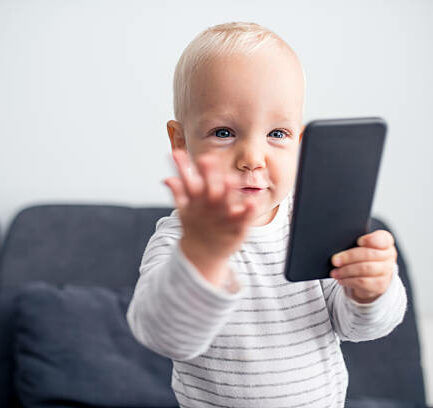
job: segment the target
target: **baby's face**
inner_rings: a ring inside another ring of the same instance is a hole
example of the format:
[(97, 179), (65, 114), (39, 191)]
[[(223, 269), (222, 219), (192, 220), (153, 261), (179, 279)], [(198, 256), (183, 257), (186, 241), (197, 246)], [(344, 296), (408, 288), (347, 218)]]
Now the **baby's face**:
[(182, 137), (186, 148), (193, 160), (202, 153), (212, 153), (217, 156), (221, 171), (234, 174), (243, 187), (257, 187), (257, 189), (240, 188), (238, 194), (243, 197), (251, 197), (258, 202), (259, 213), (253, 225), (265, 225), (273, 219), (279, 204), (294, 186), (300, 133), (303, 129), (302, 120), (304, 89), (302, 70), (296, 57), (275, 48), (267, 48), (250, 57), (242, 55), (218, 57), (205, 67), (201, 67), (193, 79), (191, 91), (191, 103), (185, 119), (176, 132), (178, 147), (182, 147)]

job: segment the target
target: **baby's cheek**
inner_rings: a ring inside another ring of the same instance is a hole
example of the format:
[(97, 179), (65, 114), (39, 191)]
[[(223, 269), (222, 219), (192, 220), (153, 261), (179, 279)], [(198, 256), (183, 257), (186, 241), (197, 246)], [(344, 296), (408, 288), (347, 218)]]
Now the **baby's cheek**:
[(278, 179), (279, 184), (290, 189), (294, 186), (296, 179), (297, 164), (296, 161), (292, 160), (287, 160), (279, 166), (278, 177), (279, 181)]
[(294, 187), (295, 183), (293, 179), (288, 170), (286, 170), (285, 173), (281, 173), (281, 175), (274, 180), (273, 181), (274, 190), (274, 194), (276, 198), (280, 199), (286, 196)]

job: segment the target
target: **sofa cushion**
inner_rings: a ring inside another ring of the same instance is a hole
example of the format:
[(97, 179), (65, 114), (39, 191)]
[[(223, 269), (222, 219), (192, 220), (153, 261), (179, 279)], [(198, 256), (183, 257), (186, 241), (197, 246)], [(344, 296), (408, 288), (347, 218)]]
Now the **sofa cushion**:
[(133, 286), (114, 289), (68, 285), (60, 287), (43, 282), (33, 282), (25, 286), (16, 297), (16, 319), (14, 353), (16, 369), (14, 376), (14, 381), (17, 393), (24, 406), (31, 407), (59, 406), (66, 407), (88, 406), (113, 407), (177, 407), (177, 402), (170, 386), (172, 364), (170, 360), (147, 349), (133, 337), (126, 320), (126, 311), (133, 292)]
[(15, 317), (15, 301), (17, 296), (20, 292), (18, 288), (0, 288), (0, 407), (12, 407), (14, 403), (13, 380), (13, 344)]

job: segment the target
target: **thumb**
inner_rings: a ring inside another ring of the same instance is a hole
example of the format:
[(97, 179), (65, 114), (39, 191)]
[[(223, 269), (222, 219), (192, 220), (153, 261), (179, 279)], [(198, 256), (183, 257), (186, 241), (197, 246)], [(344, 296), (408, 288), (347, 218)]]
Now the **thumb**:
[(245, 199), (242, 203), (238, 203), (231, 206), (230, 214), (233, 219), (237, 221), (241, 221), (246, 223), (250, 223), (255, 217), (256, 213), (256, 206), (254, 202), (250, 199)]

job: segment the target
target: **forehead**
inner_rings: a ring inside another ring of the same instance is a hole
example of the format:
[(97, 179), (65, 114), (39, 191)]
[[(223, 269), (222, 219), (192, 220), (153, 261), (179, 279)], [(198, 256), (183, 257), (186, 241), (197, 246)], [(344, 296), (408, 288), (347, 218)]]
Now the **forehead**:
[(208, 62), (200, 67), (192, 77), (190, 95), (190, 111), (195, 121), (204, 122), (216, 117), (223, 119), (239, 119), (239, 115), (246, 119), (249, 114), (257, 118), (264, 117), (271, 120), (291, 120), (302, 112), (304, 93), (304, 86), (302, 69), (296, 57), (291, 56), (287, 53), (273, 49), (263, 49), (250, 56), (238, 54), (211, 58)]

